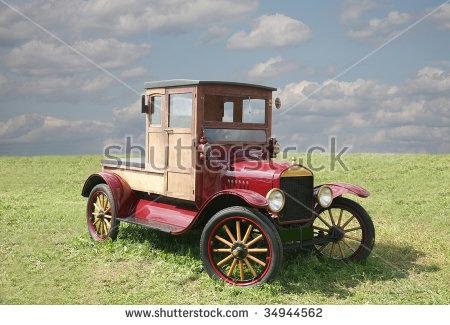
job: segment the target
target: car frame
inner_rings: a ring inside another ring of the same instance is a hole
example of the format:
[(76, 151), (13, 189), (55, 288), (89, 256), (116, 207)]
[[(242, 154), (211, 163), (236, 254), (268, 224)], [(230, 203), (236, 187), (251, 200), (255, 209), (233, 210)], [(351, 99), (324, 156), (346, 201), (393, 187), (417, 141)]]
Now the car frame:
[(148, 83), (142, 96), (142, 111), (146, 118), (145, 132), (146, 136), (145, 150), (140, 159), (111, 157), (102, 160), (102, 171), (88, 176), (81, 193), (88, 198), (86, 214), (88, 231), (93, 240), (100, 241), (117, 238), (120, 222), (130, 223), (178, 235), (195, 228), (201, 228), (200, 253), (205, 270), (213, 278), (238, 286), (248, 286), (266, 282), (274, 278), (282, 265), (283, 247), (294, 244), (301, 248), (315, 251), (319, 256), (346, 261), (362, 261), (368, 257), (374, 245), (375, 231), (370, 216), (359, 204), (343, 196), (349, 194), (364, 198), (370, 193), (360, 186), (342, 183), (315, 184), (312, 170), (294, 162), (281, 162), (274, 159), (281, 148), (271, 134), (272, 110), (280, 106), (280, 99), (271, 100), (275, 88), (259, 85), (219, 81), (167, 80)]

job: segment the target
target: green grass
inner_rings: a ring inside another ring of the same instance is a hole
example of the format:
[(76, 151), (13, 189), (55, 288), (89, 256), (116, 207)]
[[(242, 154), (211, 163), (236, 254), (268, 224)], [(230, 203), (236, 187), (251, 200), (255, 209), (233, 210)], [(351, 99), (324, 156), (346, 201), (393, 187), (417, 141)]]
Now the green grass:
[[(376, 230), (376, 247), (365, 265), (336, 262), (320, 262), (315, 256), (292, 254), (287, 255), (281, 272), (274, 283), (258, 287), (242, 289), (212, 281), (203, 270), (198, 250), (199, 232), (178, 237), (129, 225), (122, 225), (116, 242), (95, 243), (90, 240), (85, 227), (85, 199), (80, 196), (82, 184), (89, 174), (100, 169), (100, 156), (21, 157), (0, 157), (0, 304), (7, 304), (264, 304), (268, 303), (303, 304), (450, 304), (449, 241), (450, 155), (418, 155), (352, 154), (345, 157), (349, 171), (320, 171), (316, 173), (316, 183), (335, 180), (357, 183), (369, 189), (372, 195), (368, 198), (359, 200), (373, 218)], [(316, 156), (315, 161), (327, 162), (326, 156)]]

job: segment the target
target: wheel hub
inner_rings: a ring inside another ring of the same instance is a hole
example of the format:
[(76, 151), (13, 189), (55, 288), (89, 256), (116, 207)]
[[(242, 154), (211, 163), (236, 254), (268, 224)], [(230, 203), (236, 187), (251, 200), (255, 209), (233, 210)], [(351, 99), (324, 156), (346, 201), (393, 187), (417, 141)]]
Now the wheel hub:
[(343, 229), (335, 225), (330, 228), (329, 235), (335, 242), (339, 241), (343, 239), (345, 233)]
[(240, 242), (237, 242), (233, 244), (231, 251), (233, 255), (236, 259), (243, 260), (247, 255), (247, 248), (244, 244)]

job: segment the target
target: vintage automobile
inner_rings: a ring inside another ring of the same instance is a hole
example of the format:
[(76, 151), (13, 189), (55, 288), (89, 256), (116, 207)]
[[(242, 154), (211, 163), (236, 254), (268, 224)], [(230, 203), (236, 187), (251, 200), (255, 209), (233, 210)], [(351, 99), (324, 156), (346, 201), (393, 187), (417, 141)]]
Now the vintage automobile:
[(280, 148), (275, 138), (271, 138), (272, 108), (281, 106), (279, 98), (272, 101), (272, 93), (277, 89), (265, 86), (230, 82), (185, 80), (170, 80), (147, 83), (142, 98), (142, 113), (146, 113), (146, 133), (145, 154), (140, 159), (110, 157), (102, 160), (102, 171), (88, 177), (82, 190), (82, 195), (87, 198), (87, 226), (90, 236), (97, 241), (117, 238), (120, 222), (130, 223), (180, 236), (193, 228), (201, 228), (200, 253), (206, 272), (213, 278), (221, 279), (233, 285), (244, 286), (259, 284), (274, 278), (281, 266), (284, 246), (294, 244), (305, 249), (314, 250), (320, 256), (343, 261), (360, 261), (366, 259), (374, 246), (374, 226), (367, 212), (357, 203), (342, 196), (350, 194), (365, 198), (370, 194), (359, 186), (344, 183), (314, 184), (312, 170), (293, 162), (283, 162), (274, 160)]

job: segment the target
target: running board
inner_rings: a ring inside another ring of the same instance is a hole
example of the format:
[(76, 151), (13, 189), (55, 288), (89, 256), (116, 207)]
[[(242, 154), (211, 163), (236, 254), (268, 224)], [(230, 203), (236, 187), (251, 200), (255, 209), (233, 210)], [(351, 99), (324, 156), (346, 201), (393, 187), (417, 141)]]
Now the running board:
[(117, 218), (120, 222), (124, 222), (137, 225), (142, 226), (146, 228), (153, 229), (169, 233), (176, 233), (181, 231), (185, 228), (174, 225), (162, 223), (155, 222), (151, 220), (139, 218), (131, 217), (127, 217), (129, 218)]
[(188, 228), (195, 218), (197, 214), (197, 211), (175, 205), (142, 199), (140, 199), (137, 204), (132, 215), (122, 218), (117, 218), (119, 221), (139, 225), (144, 227), (174, 234), (179, 233)]

